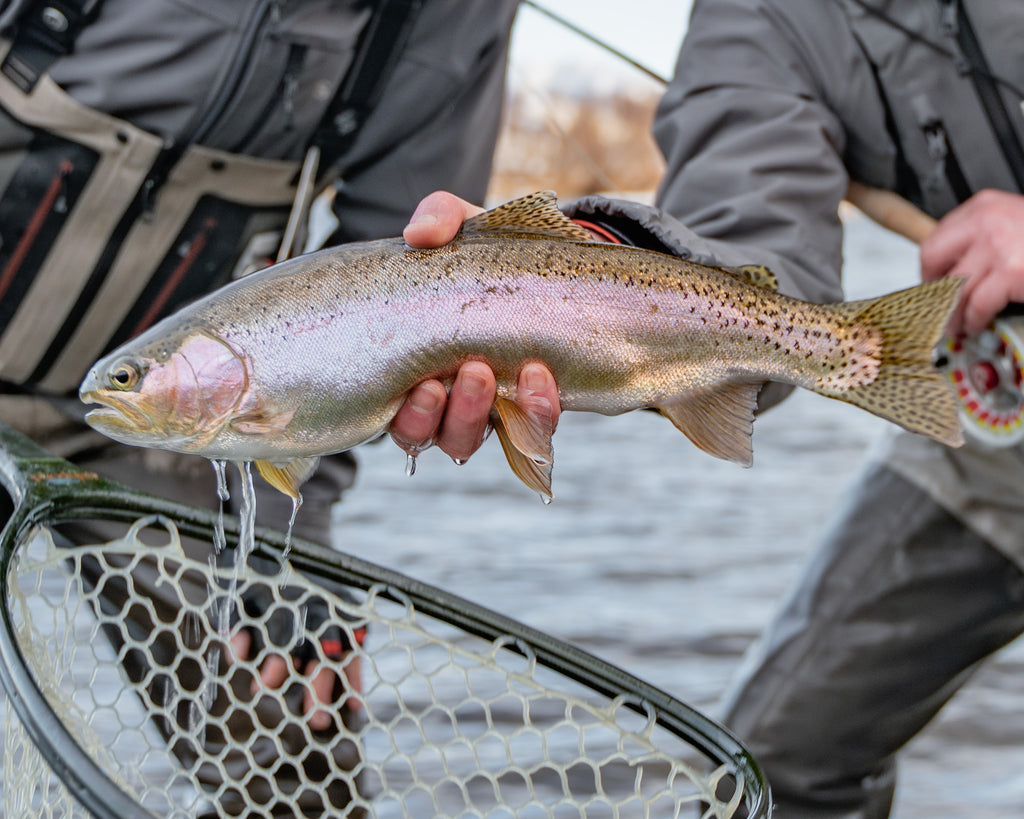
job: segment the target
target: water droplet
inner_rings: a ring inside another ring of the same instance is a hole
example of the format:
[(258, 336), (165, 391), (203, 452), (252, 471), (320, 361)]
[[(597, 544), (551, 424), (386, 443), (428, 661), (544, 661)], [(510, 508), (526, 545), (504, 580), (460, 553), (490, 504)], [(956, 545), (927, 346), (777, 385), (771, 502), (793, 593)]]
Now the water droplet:
[(216, 475), (217, 491), (219, 502), (218, 513), (213, 535), (213, 543), (215, 554), (220, 555), (226, 547), (226, 537), (224, 527), (224, 504), (231, 499), (227, 484), (226, 469), (226, 462), (222, 460), (211, 460)]
[(255, 548), (255, 530), (256, 502), (252, 471), (252, 461), (246, 461), (236, 464), (242, 481), (242, 500), (240, 512), (240, 527), (238, 549), (239, 553), (236, 558), (236, 575), (240, 565), (244, 566), (249, 556)]
[(453, 458), (453, 462), (458, 466), (463, 466), (468, 462), (468, 458)]
[(540, 496), (544, 505), (551, 505), (553, 498), (548, 495), (541, 494)]
[(228, 489), (226, 471), (226, 461), (222, 460), (211, 460), (215, 472), (217, 483), (217, 494), (219, 499), (224, 502), (230, 500), (230, 494)]
[(417, 460), (417, 456), (407, 452), (405, 467), (405, 473), (407, 477), (411, 477), (416, 473)]
[(292, 509), (287, 528), (284, 548), (282, 554), (282, 560), (286, 560), (291, 550), (293, 530), (299, 509), (304, 501), (300, 492), (292, 501)]

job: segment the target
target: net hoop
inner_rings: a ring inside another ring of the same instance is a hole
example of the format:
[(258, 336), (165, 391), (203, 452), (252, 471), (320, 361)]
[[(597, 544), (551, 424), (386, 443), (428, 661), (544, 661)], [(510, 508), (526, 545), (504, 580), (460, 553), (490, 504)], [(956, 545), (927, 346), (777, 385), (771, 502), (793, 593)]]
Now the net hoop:
[[(450, 624), (553, 670), (653, 722), (718, 763), (731, 766), (742, 786), (747, 818), (771, 816), (770, 788), (757, 761), (732, 734), (709, 718), (666, 693), (588, 653), (551, 636), (440, 589), (375, 564), (296, 538), (288, 541), (282, 532), (261, 528), (257, 532), (257, 552), (278, 560), (286, 550), (291, 568), (304, 575), (329, 580), (376, 594)], [(14, 511), (0, 536), (0, 595), (9, 600), (11, 560), (19, 543), (37, 526), (86, 519), (117, 521), (129, 524), (145, 516), (160, 516), (173, 521), (183, 536), (208, 537), (216, 522), (212, 513), (134, 492), (55, 458), (20, 435), (0, 426), (0, 481), (14, 500)], [(15, 629), (7, 604), (0, 607), (0, 682), (16, 715), (46, 763), (85, 809), (98, 818), (154, 817), (122, 790), (80, 746), (49, 704), (37, 684), (14, 637)], [(224, 522), (229, 544), (238, 540), (237, 526), (230, 520)]]

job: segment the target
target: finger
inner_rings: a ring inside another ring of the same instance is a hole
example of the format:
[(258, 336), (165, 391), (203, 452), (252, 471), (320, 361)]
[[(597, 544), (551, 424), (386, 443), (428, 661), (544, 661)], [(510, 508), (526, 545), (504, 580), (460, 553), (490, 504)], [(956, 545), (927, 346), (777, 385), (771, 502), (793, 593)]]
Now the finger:
[[(349, 690), (356, 694), (362, 694), (361, 661), (360, 655), (356, 654), (350, 656), (344, 666), (344, 670)], [(345, 703), (353, 712), (358, 710), (362, 707), (362, 702), (360, 698), (356, 696), (349, 696)]]
[(333, 693), (337, 677), (332, 669), (316, 660), (311, 660), (306, 666), (304, 673), (307, 677), (311, 677), (305, 693), (303, 711), (306, 715), (310, 726), (313, 730), (322, 731), (330, 728), (333, 723), (332, 714), (326, 706), (331, 703)]
[(948, 331), (954, 335), (966, 332), (965, 318), (968, 307), (972, 300), (974, 292), (982, 282), (991, 273), (992, 266), (989, 254), (980, 246), (976, 245), (969, 248), (966, 253), (948, 273), (948, 277), (964, 279), (964, 283), (959, 299), (948, 324)]
[(549, 369), (541, 363), (532, 362), (525, 365), (520, 373), (517, 386), (520, 393), (525, 393), (545, 398), (551, 406), (551, 412), (552, 432), (556, 426), (560, 413), (559, 395), (555, 380)]
[(422, 248), (438, 247), (452, 240), (462, 223), (468, 218), (484, 211), (451, 193), (441, 191), (430, 194), (419, 203), (402, 234), (406, 242), (413, 247)]
[(471, 361), (464, 364), (460, 369), (449, 396), (437, 445), (452, 458), (458, 461), (465, 461), (477, 450), (483, 441), (488, 424), (490, 410), (494, 402), (496, 391), (495, 377), (489, 366), (481, 362)]
[(968, 219), (962, 218), (964, 214), (958, 210), (954, 210), (941, 220), (932, 234), (921, 243), (919, 253), (922, 280), (929, 281), (947, 276), (958, 265), (967, 250), (971, 247), (976, 235)]
[(969, 335), (974, 335), (983, 331), (1008, 304), (1011, 299), (1006, 284), (998, 273), (992, 273), (981, 278), (966, 296), (961, 309), (961, 331)]
[(994, 263), (983, 275), (971, 277), (960, 305), (961, 322), (960, 328), (963, 333), (976, 334), (982, 331), (1012, 303), (1024, 302), (1024, 269), (1000, 263)]
[(434, 379), (417, 385), (411, 392), (391, 423), (390, 434), (395, 443), (408, 453), (414, 455), (431, 446), (437, 437), (446, 406), (447, 394), (444, 385)]
[[(272, 689), (280, 688), (289, 675), (289, 664), (286, 658), (277, 654), (269, 656), (262, 666), (260, 673), (260, 682), (264, 687)], [(257, 693), (259, 686), (254, 680), (253, 687), (253, 694)]]
[(249, 653), (251, 649), (252, 639), (250, 632), (246, 629), (241, 629), (230, 638), (231, 656), (232, 660), (245, 660), (249, 659)]

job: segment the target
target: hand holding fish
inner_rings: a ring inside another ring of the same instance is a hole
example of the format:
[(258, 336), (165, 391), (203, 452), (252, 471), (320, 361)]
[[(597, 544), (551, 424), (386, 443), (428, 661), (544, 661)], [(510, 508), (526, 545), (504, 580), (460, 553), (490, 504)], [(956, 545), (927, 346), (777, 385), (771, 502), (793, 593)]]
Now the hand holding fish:
[[(396, 444), (408, 453), (414, 455), (435, 444), (450, 457), (458, 461), (465, 461), (478, 449), (485, 437), (496, 392), (496, 381), (492, 369), (484, 362), (470, 361), (461, 367), (449, 393), (438, 379), (429, 379), (414, 388), (390, 425), (389, 431)], [(403, 238), (411, 247), (422, 248), (440, 247), (453, 239), (465, 220), (482, 213), (483, 209), (447, 192), (435, 192), (424, 199), (416, 209), (403, 233)], [(527, 364), (519, 376), (518, 390), (542, 397), (550, 403), (553, 424), (557, 423), (559, 408), (557, 386), (549, 370), (541, 364)]]
[(975, 334), (981, 332), (1010, 302), (1024, 302), (1024, 196), (990, 189), (981, 191), (950, 212), (939, 221), (933, 233), (921, 243), (920, 252), (922, 278), (926, 281), (947, 277), (965, 278), (960, 304), (951, 319), (950, 330), (956, 333)]

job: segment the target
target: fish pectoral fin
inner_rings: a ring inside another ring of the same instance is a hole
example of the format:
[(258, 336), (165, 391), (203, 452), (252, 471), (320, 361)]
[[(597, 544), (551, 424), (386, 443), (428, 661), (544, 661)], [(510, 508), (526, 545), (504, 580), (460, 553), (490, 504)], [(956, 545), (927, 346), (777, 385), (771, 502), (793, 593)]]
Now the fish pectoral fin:
[(279, 491), (297, 501), (300, 499), (300, 488), (312, 475), (315, 471), (319, 462), (319, 457), (315, 457), (297, 459), (281, 464), (277, 464), (264, 460), (255, 461), (259, 473), (268, 483)]
[(536, 396), (529, 396), (515, 401), (500, 397), (495, 400), (491, 415), (491, 421), (510, 466), (523, 483), (549, 500), (553, 497), (551, 487), (551, 476), (553, 460), (552, 436), (553, 432), (551, 405), (546, 399)]
[(745, 466), (750, 466), (752, 462), (751, 436), (757, 397), (762, 385), (761, 381), (721, 385), (680, 396), (656, 408), (664, 415), (699, 448), (712, 455)]
[(292, 419), (296, 411), (295, 407), (286, 411), (272, 410), (259, 406), (244, 414), (233, 418), (230, 422), (230, 427), (240, 433), (257, 435), (284, 431)]

